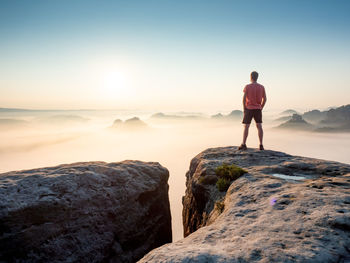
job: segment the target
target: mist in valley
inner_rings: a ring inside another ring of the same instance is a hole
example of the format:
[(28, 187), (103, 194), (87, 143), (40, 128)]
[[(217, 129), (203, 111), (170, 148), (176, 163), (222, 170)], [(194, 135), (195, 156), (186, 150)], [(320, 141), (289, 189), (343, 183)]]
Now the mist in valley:
[[(169, 170), (170, 174), (169, 183), (169, 190), (172, 218), (174, 241), (182, 238), (182, 205), (181, 201), (185, 190), (185, 174), (189, 167), (191, 159), (206, 148), (234, 145), (238, 146), (241, 142), (242, 136), (242, 126), (240, 117), (214, 118), (207, 114), (196, 114), (176, 113), (151, 115), (155, 112), (127, 111), (60, 111), (34, 112), (1, 112), (0, 117), (0, 172), (51, 166), (67, 163), (86, 161), (95, 161), (116, 162), (129, 159), (147, 161), (158, 162)], [(318, 133), (307, 131), (294, 131), (275, 129), (278, 124), (275, 120), (282, 116), (268, 111), (264, 120), (264, 144), (266, 149), (286, 152), (290, 154), (350, 163), (350, 157), (348, 153), (350, 146), (350, 133)], [(253, 122), (247, 143), (248, 147), (258, 147), (257, 131)]]

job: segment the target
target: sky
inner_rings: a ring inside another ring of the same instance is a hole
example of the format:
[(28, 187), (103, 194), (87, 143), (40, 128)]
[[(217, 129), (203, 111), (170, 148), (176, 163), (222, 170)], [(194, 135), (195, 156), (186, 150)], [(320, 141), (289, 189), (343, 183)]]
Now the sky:
[(250, 71), (259, 71), (259, 82), (265, 86), (268, 99), (266, 110), (290, 108), (308, 110), (349, 104), (350, 88), (347, 78), (350, 67), (350, 1), (274, 0), (227, 1), (185, 0), (110, 1), (70, 0), (33, 1), (1, 0), (0, 8), (0, 107), (43, 109), (130, 109), (162, 111), (228, 111), (242, 108), (243, 86), (249, 83)]

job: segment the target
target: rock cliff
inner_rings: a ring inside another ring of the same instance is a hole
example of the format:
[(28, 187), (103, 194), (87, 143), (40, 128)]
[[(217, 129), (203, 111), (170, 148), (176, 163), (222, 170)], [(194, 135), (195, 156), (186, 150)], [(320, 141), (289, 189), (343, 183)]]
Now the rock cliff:
[(149, 251), (172, 240), (170, 211), (168, 195), (168, 170), (157, 163), (148, 163), (137, 161), (126, 161), (117, 163), (93, 162), (83, 162), (43, 168), (4, 173), (0, 175), (0, 262), (135, 262)]
[[(238, 151), (237, 147), (210, 148), (198, 155), (191, 161), (190, 168), (186, 176), (186, 193), (183, 199), (183, 218), (185, 238), (171, 244), (167, 244), (148, 253), (140, 262), (349, 262), (350, 258), (350, 165), (316, 159), (294, 156), (274, 151), (260, 151), (253, 149)], [(247, 173), (232, 182), (226, 193), (218, 191), (215, 184), (215, 168), (223, 163), (234, 164), (246, 169)]]

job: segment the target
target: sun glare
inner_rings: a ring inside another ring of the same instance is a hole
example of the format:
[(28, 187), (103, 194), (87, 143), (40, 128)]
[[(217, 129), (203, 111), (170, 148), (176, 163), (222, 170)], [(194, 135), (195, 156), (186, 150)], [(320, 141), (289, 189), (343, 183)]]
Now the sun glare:
[(104, 93), (109, 96), (119, 96), (126, 95), (127, 91), (127, 89), (125, 75), (119, 71), (108, 71), (110, 72), (106, 72), (103, 76), (103, 82), (102, 84)]

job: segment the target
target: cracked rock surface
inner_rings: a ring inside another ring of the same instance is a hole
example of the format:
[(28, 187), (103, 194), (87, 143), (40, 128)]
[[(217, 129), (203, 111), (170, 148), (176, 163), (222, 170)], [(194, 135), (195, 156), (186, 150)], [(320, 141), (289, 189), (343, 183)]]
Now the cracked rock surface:
[[(185, 238), (176, 242), (162, 246), (148, 253), (140, 262), (350, 262), (350, 165), (341, 163), (290, 155), (276, 151), (249, 149), (245, 151), (238, 151), (237, 147), (208, 148), (191, 160), (190, 168), (186, 176), (186, 193), (183, 199), (183, 218)], [(214, 180), (200, 180), (200, 178), (215, 176), (215, 168), (223, 163), (238, 165), (249, 172), (232, 182), (227, 192), (219, 192), (214, 184), (206, 183)], [(282, 174), (291, 177), (304, 177), (304, 180), (280, 179), (274, 174)], [(216, 203), (222, 203), (219, 210)]]
[(171, 221), (168, 193), (168, 170), (158, 163), (134, 161), (124, 161), (116, 163), (94, 162), (84, 162), (27, 170), (9, 172), (0, 174), (0, 262), (135, 262), (151, 250), (172, 240)]

